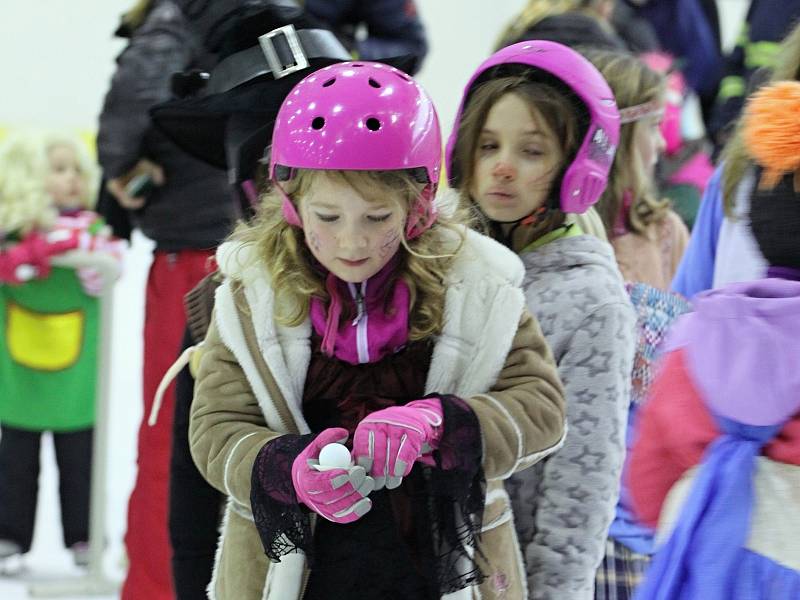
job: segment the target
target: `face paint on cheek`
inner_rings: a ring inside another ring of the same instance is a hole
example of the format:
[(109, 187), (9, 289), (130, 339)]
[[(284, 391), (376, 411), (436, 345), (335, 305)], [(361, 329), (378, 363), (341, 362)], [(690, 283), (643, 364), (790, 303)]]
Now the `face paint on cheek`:
[(394, 229), (387, 232), (379, 248), (379, 256), (384, 259), (388, 255), (393, 254), (399, 244), (399, 230)]
[(321, 243), (319, 235), (316, 231), (311, 231), (307, 233), (306, 239), (309, 245), (315, 252), (321, 252)]

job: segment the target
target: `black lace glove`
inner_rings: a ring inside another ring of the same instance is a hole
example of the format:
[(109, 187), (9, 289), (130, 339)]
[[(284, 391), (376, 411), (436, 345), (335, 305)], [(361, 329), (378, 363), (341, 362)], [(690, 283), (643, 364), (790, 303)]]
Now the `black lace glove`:
[(313, 538), (311, 527), (310, 512), (299, 503), (292, 480), (292, 465), (295, 459), (308, 445), (315, 438), (314, 434), (300, 435), (286, 434), (272, 440), (261, 449), (255, 460), (252, 473), (250, 498), (253, 517), (267, 556), (271, 561), (280, 562), (280, 557), (293, 552), (301, 551), (309, 553)]

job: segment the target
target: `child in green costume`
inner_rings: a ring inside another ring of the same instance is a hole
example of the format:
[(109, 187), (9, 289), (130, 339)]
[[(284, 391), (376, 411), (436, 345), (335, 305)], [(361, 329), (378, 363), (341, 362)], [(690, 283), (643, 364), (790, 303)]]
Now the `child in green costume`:
[(76, 564), (85, 565), (88, 559), (89, 498), (99, 322), (100, 318), (98, 299), (104, 283), (96, 270), (82, 268), (77, 270), (51, 266), (51, 258), (69, 250), (107, 252), (120, 259), (124, 244), (110, 237), (99, 216), (89, 209), (94, 197), (95, 172), (79, 140), (69, 135), (30, 132), (12, 137), (0, 149), (0, 336), (0, 433), (0, 574), (11, 574), (21, 566), (20, 556), (31, 548), (37, 500), (41, 433), (52, 431), (60, 479), (59, 484), (64, 542), (72, 551)]

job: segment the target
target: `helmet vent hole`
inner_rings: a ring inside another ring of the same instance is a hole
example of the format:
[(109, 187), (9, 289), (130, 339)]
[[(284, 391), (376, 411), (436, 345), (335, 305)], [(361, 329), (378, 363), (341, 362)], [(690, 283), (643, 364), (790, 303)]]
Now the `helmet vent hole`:
[(379, 82), (372, 78), (368, 78), (370, 79), (368, 81), (370, 86), (374, 88), (380, 88), (381, 86), (381, 84)]
[(381, 123), (376, 117), (371, 117), (366, 120), (366, 127), (371, 131), (378, 131), (381, 127)]
[(322, 87), (329, 87), (335, 83), (336, 79), (335, 77), (330, 79), (329, 79), (322, 84)]
[(325, 125), (325, 119), (322, 117), (315, 117), (312, 121), (311, 127), (316, 130), (321, 130)]
[(360, 64), (353, 64), (349, 66), (353, 67), (362, 67), (365, 65), (358, 63)]
[(410, 81), (410, 79), (406, 74), (399, 72), (395, 72), (396, 76), (405, 81)]

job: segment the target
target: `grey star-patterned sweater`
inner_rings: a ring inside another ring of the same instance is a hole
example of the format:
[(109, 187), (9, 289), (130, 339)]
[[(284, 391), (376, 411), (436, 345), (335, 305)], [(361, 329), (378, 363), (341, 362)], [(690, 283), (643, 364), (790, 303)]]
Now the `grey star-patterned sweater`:
[(528, 307), (537, 318), (552, 350), (566, 391), (568, 428), (564, 446), (549, 458), (511, 477), (507, 484), (528, 579), (528, 598), (539, 600), (580, 600), (593, 598), (595, 573), (604, 555), (608, 529), (613, 518), (624, 456), (624, 441), (635, 340), (636, 320), (610, 245), (591, 235), (560, 238), (521, 256), (526, 268), (524, 284)]

